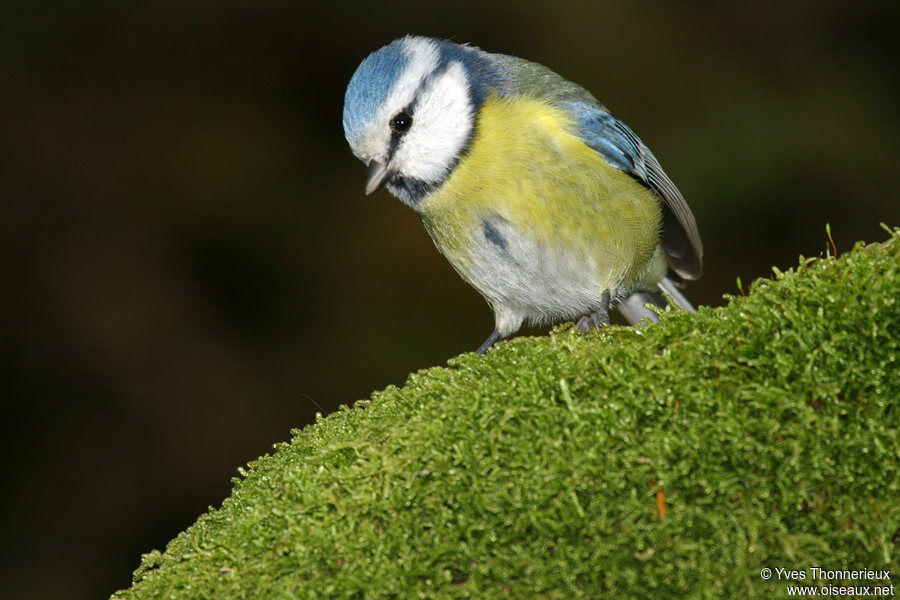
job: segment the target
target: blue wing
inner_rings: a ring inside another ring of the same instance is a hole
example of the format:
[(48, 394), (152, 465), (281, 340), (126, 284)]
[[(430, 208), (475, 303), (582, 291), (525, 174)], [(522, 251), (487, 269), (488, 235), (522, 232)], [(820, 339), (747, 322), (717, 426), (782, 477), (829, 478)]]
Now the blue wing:
[(663, 221), (662, 244), (670, 266), (677, 274), (686, 279), (696, 279), (702, 274), (702, 245), (694, 217), (681, 194), (662, 169), (657, 160), (646, 145), (624, 123), (601, 108), (580, 102), (561, 102), (557, 105), (569, 112), (575, 120), (578, 134), (590, 148), (596, 151), (613, 166), (627, 173), (658, 195), (663, 202)]

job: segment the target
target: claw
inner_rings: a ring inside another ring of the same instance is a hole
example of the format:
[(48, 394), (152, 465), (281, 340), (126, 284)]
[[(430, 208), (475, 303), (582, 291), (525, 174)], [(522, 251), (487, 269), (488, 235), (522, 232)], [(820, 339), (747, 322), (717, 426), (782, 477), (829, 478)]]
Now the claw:
[(581, 317), (576, 324), (576, 328), (583, 334), (587, 334), (593, 329), (599, 330), (604, 326), (610, 324), (610, 319), (608, 311), (611, 303), (611, 296), (609, 291), (604, 291), (601, 300), (602, 307), (590, 315)]

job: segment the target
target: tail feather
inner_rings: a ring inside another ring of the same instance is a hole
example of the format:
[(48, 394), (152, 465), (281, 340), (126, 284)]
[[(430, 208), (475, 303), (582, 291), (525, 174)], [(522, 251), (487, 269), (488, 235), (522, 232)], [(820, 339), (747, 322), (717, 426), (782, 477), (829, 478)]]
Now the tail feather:
[(663, 278), (657, 285), (659, 292), (634, 292), (615, 306), (619, 312), (630, 324), (637, 324), (646, 319), (652, 322), (658, 322), (659, 318), (656, 312), (645, 306), (649, 304), (664, 309), (669, 305), (666, 296), (671, 297), (675, 305), (690, 312), (697, 312), (694, 307), (669, 278)]
[(669, 278), (665, 277), (657, 284), (660, 291), (671, 297), (676, 305), (684, 310), (694, 313), (697, 312), (695, 308), (691, 303), (681, 292)]

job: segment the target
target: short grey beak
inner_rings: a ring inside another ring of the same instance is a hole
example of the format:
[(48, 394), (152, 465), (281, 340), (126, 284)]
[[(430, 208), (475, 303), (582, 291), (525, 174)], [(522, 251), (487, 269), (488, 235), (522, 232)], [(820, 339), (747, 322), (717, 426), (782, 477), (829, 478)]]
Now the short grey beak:
[(367, 176), (365, 190), (365, 194), (368, 195), (380, 189), (384, 184), (393, 174), (386, 164), (380, 162), (373, 159), (368, 164)]

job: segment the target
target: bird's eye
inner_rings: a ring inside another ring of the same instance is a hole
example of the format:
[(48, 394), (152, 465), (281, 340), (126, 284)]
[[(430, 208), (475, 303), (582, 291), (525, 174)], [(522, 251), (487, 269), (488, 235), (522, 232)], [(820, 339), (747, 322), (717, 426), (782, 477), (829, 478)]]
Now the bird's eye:
[(398, 133), (405, 133), (412, 126), (412, 116), (405, 111), (401, 111), (392, 118), (390, 122), (390, 126), (392, 130)]

